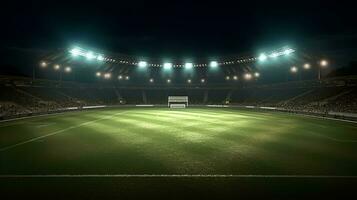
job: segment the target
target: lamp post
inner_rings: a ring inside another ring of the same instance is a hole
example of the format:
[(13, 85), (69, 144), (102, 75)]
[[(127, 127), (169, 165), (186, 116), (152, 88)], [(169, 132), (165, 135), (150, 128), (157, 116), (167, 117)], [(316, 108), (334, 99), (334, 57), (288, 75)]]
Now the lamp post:
[(318, 80), (321, 80), (322, 76), (321, 72), (322, 68), (324, 68), (328, 66), (328, 62), (327, 61), (323, 59), (323, 61), (322, 59), (319, 63), (318, 70)]

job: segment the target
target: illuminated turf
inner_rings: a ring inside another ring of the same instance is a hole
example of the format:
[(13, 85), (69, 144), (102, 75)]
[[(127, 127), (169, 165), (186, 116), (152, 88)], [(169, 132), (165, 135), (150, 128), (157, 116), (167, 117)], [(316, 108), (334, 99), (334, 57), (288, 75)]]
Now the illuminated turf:
[(280, 113), (267, 113), (229, 109), (189, 109), (173, 110), (161, 108), (136, 108), (134, 109), (122, 109), (100, 110), (70, 113), (44, 117), (39, 117), (16, 121), (0, 123), (0, 138), (1, 174), (139, 174), (229, 174), (242, 175), (246, 174), (255, 175), (357, 175), (357, 125), (352, 123), (326, 120)]

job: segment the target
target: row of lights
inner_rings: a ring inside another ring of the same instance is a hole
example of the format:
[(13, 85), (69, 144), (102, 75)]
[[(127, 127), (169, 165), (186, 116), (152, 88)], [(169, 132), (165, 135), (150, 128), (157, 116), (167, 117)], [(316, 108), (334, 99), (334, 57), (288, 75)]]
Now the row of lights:
[(295, 52), (295, 50), (290, 48), (286, 48), (288, 49), (284, 49), (279, 51), (275, 51), (269, 54), (262, 53), (258, 58), (259, 61), (264, 61), (268, 59), (268, 58), (272, 58), (274, 59), (280, 56), (286, 56), (290, 55), (290, 54)]
[[(260, 73), (256, 72), (253, 75), (249, 73), (244, 74), (244, 78), (245, 80), (249, 80), (253, 78), (253, 76), (257, 78), (260, 76)], [(111, 73), (106, 73), (102, 74), (101, 72), (97, 72), (96, 75), (98, 77), (102, 77), (102, 75), (104, 79), (111, 79)], [(128, 76), (119, 75), (118, 78), (118, 80), (128, 80), (131, 78)], [(238, 80), (238, 76), (236, 75), (235, 75), (231, 77), (233, 78), (229, 77), (231, 76), (226, 76), (225, 79), (228, 80), (232, 80), (230, 79), (237, 80)], [(151, 78), (150, 77), (149, 82), (153, 83), (155, 79)], [(200, 81), (201, 83), (205, 83), (205, 79), (201, 78)], [(188, 78), (187, 83), (191, 83), (192, 81), (193, 80), (189, 79)], [(167, 82), (170, 83), (171, 81), (171, 79), (167, 79)]]
[[(44, 68), (48, 67), (49, 64), (43, 61), (40, 63), (40, 65), (43, 69)], [(61, 67), (59, 64), (54, 64), (53, 66), (54, 70), (58, 71), (59, 69), (60, 71)], [(64, 71), (68, 73), (72, 71), (72, 68), (68, 66), (66, 66), (65, 68), (64, 66)]]
[[(259, 58), (252, 57), (250, 58), (244, 58), (236, 60), (226, 61), (219, 63), (216, 61), (212, 61), (208, 64), (195, 64), (191, 63), (179, 64), (166, 63), (160, 64), (149, 64), (145, 61), (133, 62), (126, 61), (124, 60), (120, 60), (119, 63), (124, 64), (129, 64), (136, 65), (140, 67), (152, 66), (153, 67), (162, 67), (166, 68), (177, 67), (185, 67), (189, 68), (196, 67), (204, 67), (208, 66), (212, 67), (216, 67), (219, 65), (226, 65), (240, 63), (244, 63), (254, 61)], [(80, 56), (84, 57), (88, 60), (106, 61), (111, 62), (116, 62), (116, 60), (114, 59), (109, 58), (105, 57), (104, 56), (103, 54), (95, 53), (91, 51), (86, 51), (78, 47), (72, 48), (74, 49), (69, 50), (69, 53), (73, 56), (71, 57), (76, 57)]]
[[(186, 63), (183, 65), (175, 65), (172, 63), (168, 62), (164, 63), (161, 65), (157, 65), (149, 64), (145, 61), (139, 61), (137, 64), (138, 67), (143, 68), (144, 68), (151, 65), (152, 66), (163, 67), (165, 69), (171, 69), (173, 67), (182, 67), (182, 66), (186, 68), (187, 69), (191, 69), (198, 66), (200, 67), (207, 66), (206, 64), (200, 64), (196, 65), (190, 62)], [(209, 66), (214, 68), (217, 67), (218, 67), (219, 63), (216, 61), (211, 61), (209, 64)]]
[[(328, 65), (328, 61), (326, 60), (322, 60), (319, 62), (319, 66), (323, 68), (327, 67)], [(304, 68), (302, 69), (308, 70), (312, 67), (311, 66), (309, 63), (305, 63), (302, 67)], [(294, 73), (298, 72), (298, 67), (294, 66), (293, 65), (290, 69), (291, 72)]]

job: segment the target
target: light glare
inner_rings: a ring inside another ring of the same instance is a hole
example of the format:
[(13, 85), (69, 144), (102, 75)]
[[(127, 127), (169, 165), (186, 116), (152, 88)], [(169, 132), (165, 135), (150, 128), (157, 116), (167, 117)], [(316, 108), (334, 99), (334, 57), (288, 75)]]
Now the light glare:
[(325, 60), (321, 60), (320, 63), (320, 64), (322, 67), (326, 67), (328, 64), (329, 63)]
[(65, 72), (69, 72), (67, 73), (71, 72), (72, 68), (71, 70), (71, 67), (66, 67), (65, 70)]
[(103, 61), (104, 59), (105, 58), (101, 55), (98, 55), (97, 58), (98, 61)]
[(143, 61), (140, 61), (138, 64), (139, 67), (143, 68), (147, 66), (147, 62)]
[(249, 73), (246, 73), (244, 76), (244, 77), (246, 80), (250, 80), (252, 77), (253, 76)]
[(267, 56), (263, 53), (261, 54), (260, 55), (258, 59), (261, 61), (265, 61), (267, 58)]
[(171, 69), (172, 67), (172, 63), (164, 63), (163, 67), (165, 68), (163, 69)]
[(292, 73), (296, 73), (298, 70), (298, 68), (294, 66), (290, 68), (290, 70)]
[(212, 68), (218, 67), (218, 62), (216, 61), (211, 61), (210, 63), (210, 67), (214, 67)]
[(89, 60), (93, 59), (95, 57), (92, 52), (88, 52), (86, 55), (86, 58)]
[(191, 69), (193, 67), (193, 63), (185, 63), (185, 68), (187, 69)]

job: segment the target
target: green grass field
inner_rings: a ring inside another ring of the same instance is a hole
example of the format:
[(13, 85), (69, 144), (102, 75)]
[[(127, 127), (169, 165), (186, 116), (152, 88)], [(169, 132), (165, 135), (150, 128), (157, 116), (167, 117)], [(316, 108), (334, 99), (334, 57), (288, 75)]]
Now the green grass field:
[[(111, 191), (139, 188), (174, 188), (176, 192), (181, 190), (183, 185), (192, 189), (213, 188), (230, 191), (237, 186), (264, 187), (258, 184), (277, 181), (280, 185), (296, 186), (303, 188), (312, 182), (300, 182), (302, 177), (307, 176), (313, 181), (320, 176), (338, 176), (336, 177), (324, 177), (330, 180), (339, 179), (339, 181), (325, 182), (334, 184), (327, 186), (335, 188), (334, 183), (341, 183), (339, 176), (357, 176), (357, 124), (274, 112), (259, 112), (222, 108), (167, 109), (163, 108), (124, 108), (122, 109), (107, 109), (67, 113), (0, 123), (0, 171), (3, 189), (17, 191), (26, 188), (29, 183), (34, 187), (44, 184), (44, 178), (48, 187), (65, 187), (69, 185), (79, 188), (94, 182), (102, 182), (101, 187)], [(222, 175), (227, 177), (113, 177), (99, 177), (102, 175)], [(11, 177), (12, 175), (100, 175), (97, 177), (28, 177)], [(350, 177), (345, 177), (343, 183), (350, 181)], [(280, 175), (288, 175), (282, 182)], [(113, 184), (122, 186), (113, 188)], [(326, 189), (326, 184), (319, 188)], [(123, 188), (123, 181), (127, 187)]]

